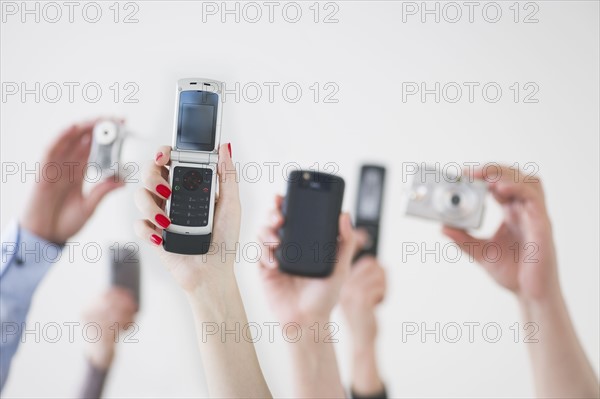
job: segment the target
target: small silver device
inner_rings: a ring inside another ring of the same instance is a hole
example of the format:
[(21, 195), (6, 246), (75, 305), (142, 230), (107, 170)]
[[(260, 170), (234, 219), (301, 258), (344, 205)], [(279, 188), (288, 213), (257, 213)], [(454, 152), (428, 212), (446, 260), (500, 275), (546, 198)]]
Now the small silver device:
[(103, 175), (113, 175), (121, 170), (121, 153), (124, 139), (129, 135), (123, 124), (112, 120), (102, 120), (95, 124), (92, 135), (92, 144), (88, 164), (99, 169)]
[(461, 229), (478, 228), (481, 224), (484, 212), (484, 204), (487, 191), (487, 184), (481, 180), (470, 180), (464, 176), (451, 176), (445, 175), (439, 170), (432, 167), (419, 167), (413, 178), (405, 214), (413, 216), (439, 221), (446, 225)]
[(166, 211), (172, 223), (163, 232), (163, 246), (166, 251), (183, 254), (204, 254), (208, 252), (211, 240), (217, 188), (217, 173), (218, 155), (220, 140), (222, 107), (221, 96), (223, 84), (217, 80), (198, 78), (188, 78), (178, 80), (176, 89), (175, 116), (169, 180), (172, 188), (172, 196), (167, 200)]

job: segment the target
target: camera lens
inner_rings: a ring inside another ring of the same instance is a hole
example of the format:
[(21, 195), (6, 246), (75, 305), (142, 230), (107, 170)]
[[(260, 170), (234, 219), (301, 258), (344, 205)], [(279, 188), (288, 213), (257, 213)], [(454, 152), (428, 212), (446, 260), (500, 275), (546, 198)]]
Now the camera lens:
[(459, 195), (457, 194), (453, 194), (451, 198), (451, 201), (452, 205), (456, 206), (459, 205), (460, 201), (461, 200)]

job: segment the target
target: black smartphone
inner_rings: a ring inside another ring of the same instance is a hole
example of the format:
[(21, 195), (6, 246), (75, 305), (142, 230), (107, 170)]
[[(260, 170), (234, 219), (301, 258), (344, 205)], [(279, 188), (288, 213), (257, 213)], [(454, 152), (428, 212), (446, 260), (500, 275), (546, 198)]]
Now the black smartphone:
[(129, 243), (124, 245), (116, 245), (111, 248), (112, 252), (110, 280), (111, 280), (111, 285), (120, 287), (130, 291), (139, 307), (140, 303), (140, 263), (138, 255), (138, 246), (134, 243)]
[(368, 241), (356, 256), (355, 259), (367, 254), (376, 256), (378, 247), (380, 222), (382, 213), (385, 173), (385, 168), (380, 166), (372, 165), (364, 165), (361, 169), (357, 203), (356, 204), (356, 228), (365, 230), (368, 235)]
[(330, 174), (311, 171), (292, 171), (289, 176), (287, 191), (282, 208), (284, 223), (279, 232), (281, 242), (276, 251), (276, 256), (281, 270), (287, 273), (304, 276), (315, 277), (325, 277), (331, 274), (337, 259), (337, 243), (339, 220), (342, 204), (345, 184), (342, 178)]

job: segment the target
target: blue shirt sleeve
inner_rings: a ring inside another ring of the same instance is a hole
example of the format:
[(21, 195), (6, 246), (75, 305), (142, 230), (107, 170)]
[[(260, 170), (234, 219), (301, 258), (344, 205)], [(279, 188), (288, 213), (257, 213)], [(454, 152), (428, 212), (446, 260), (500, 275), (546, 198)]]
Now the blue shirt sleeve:
[(2, 257), (0, 265), (0, 327), (1, 331), (0, 352), (0, 392), (3, 387), (7, 378), (11, 362), (20, 342), (31, 300), (37, 286), (53, 263), (60, 258), (62, 248), (58, 245), (47, 241), (29, 232), (13, 221), (2, 234)]

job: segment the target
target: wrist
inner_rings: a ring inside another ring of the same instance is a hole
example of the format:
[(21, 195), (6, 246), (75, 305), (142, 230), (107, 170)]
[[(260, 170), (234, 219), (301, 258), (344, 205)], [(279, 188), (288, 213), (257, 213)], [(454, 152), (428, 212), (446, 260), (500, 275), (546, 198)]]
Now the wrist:
[(233, 273), (229, 275), (225, 274), (204, 279), (199, 284), (184, 289), (186, 296), (195, 315), (201, 317), (203, 320), (210, 319), (222, 320), (230, 316), (230, 309), (241, 301), (239, 291), (235, 277)]
[[(87, 356), (89, 361), (96, 369), (103, 370), (108, 370), (113, 361), (115, 352), (114, 347), (106, 345), (107, 346), (94, 347), (89, 351)], [(96, 343), (92, 345), (97, 345)]]

